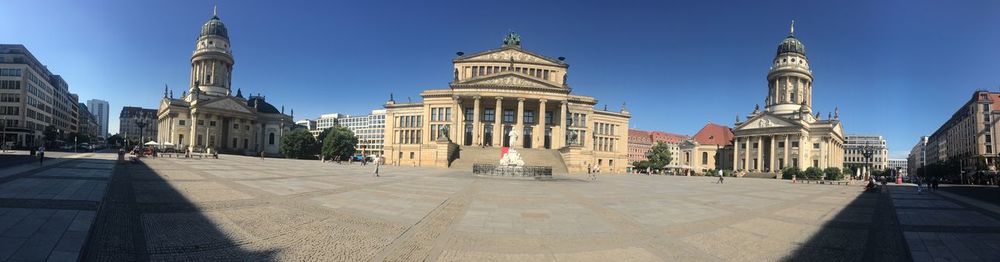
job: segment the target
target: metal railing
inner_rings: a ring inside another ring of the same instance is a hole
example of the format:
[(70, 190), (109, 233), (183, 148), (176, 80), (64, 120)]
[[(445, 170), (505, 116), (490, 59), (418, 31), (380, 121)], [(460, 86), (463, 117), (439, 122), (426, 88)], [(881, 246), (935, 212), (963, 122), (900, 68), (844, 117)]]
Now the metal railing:
[(489, 164), (475, 163), (473, 166), (473, 174), (481, 174), (497, 176), (526, 177), (552, 177), (552, 168), (549, 166), (506, 166), (495, 164)]

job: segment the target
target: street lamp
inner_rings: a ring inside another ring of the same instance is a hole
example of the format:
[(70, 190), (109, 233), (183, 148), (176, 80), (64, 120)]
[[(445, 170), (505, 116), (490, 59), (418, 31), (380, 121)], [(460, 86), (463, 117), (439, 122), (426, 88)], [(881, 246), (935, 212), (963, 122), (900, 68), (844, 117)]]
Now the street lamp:
[(872, 166), (872, 157), (875, 152), (875, 147), (871, 145), (867, 145), (863, 147), (862, 146), (861, 152), (865, 159), (867, 163), (867, 171), (865, 174), (865, 180), (869, 180), (870, 175)]

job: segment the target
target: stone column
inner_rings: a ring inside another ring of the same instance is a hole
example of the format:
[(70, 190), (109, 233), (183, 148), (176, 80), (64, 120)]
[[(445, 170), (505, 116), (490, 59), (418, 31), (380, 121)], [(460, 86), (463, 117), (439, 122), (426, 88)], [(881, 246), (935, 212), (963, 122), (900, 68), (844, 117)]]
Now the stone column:
[(561, 123), (558, 129), (558, 136), (553, 138), (554, 141), (559, 141), (553, 144), (559, 145), (556, 148), (564, 147), (568, 145), (568, 141), (566, 141), (566, 134), (568, 126), (566, 121), (568, 110), (568, 106), (567, 101), (561, 101), (560, 116), (559, 123)]
[(473, 145), (478, 145), (482, 143), (482, 139), (480, 123), (481, 116), (480, 113), (480, 104), (481, 96), (474, 96), (474, 106), (473, 129)]
[(745, 139), (744, 143), (746, 146), (746, 151), (743, 157), (744, 159), (744, 166), (745, 164), (744, 170), (747, 171), (751, 170), (753, 166), (750, 161), (750, 152), (752, 152), (752, 146), (750, 145), (750, 141), (751, 141), (753, 137), (748, 135)]
[(735, 136), (733, 146), (734, 146), (733, 153), (733, 168), (734, 172), (740, 170), (738, 159), (739, 159), (739, 152), (740, 154), (739, 147), (739, 142), (740, 138)]
[(513, 128), (519, 135), (519, 141), (516, 142), (516, 145), (511, 143), (510, 147), (515, 148), (523, 148), (523, 143), (525, 134), (524, 133), (524, 121), (523, 123), (524, 104), (525, 98), (517, 98), (518, 102), (517, 107), (515, 124)]
[(775, 135), (771, 135), (773, 136), (770, 136), (770, 141), (769, 164), (769, 168), (771, 173), (777, 173), (776, 158), (777, 158), (776, 147), (777, 140)]
[(494, 122), (492, 138), (494, 146), (502, 147), (503, 143), (501, 133), (503, 132), (502, 123), (502, 103), (503, 97), (496, 97), (495, 115)]
[(431, 109), (430, 104), (424, 103), (424, 109), (421, 124), (421, 128), (422, 132), (420, 140), (421, 144), (426, 143), (431, 144), (437, 137), (437, 130), (430, 130), (431, 114)]
[(784, 149), (784, 158), (783, 163), (784, 161), (784, 166), (787, 167), (791, 166), (790, 155), (790, 148), (791, 150), (790, 141), (790, 135), (785, 135), (784, 146), (783, 151)]
[(762, 140), (763, 142), (763, 136), (758, 136), (756, 140), (756, 142), (758, 147), (756, 156), (757, 160), (755, 161), (757, 165), (757, 170), (758, 172), (762, 172), (763, 168), (763, 153), (762, 155), (763, 149), (763, 145)]
[(197, 130), (198, 124), (197, 115), (194, 109), (191, 112), (191, 124), (189, 140), (189, 144), (188, 149), (189, 151), (193, 151), (195, 146), (196, 146), (197, 140)]
[(545, 112), (547, 99), (539, 99), (539, 106), (535, 117), (536, 123), (533, 134), (533, 140), (534, 140), (532, 144), (534, 148), (544, 148), (544, 143), (545, 129), (546, 125), (545, 120), (546, 113)]
[(451, 128), (449, 128), (449, 136), (454, 143), (461, 144), (464, 140), (463, 136), (464, 132), (461, 130), (464, 129), (464, 113), (462, 112), (461, 101), (460, 97), (456, 95), (453, 98), (453, 104), (452, 108), (453, 113), (451, 121), (452, 121)]

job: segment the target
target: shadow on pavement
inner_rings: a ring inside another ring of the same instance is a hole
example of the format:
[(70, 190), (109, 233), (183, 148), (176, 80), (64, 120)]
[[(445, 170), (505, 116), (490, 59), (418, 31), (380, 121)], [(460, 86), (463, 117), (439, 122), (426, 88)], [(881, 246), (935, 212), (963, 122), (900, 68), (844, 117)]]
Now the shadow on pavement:
[[(839, 211), (833, 218), (822, 225), (818, 232), (814, 234), (789, 256), (782, 259), (782, 261), (912, 261), (908, 247), (897, 219), (889, 191), (884, 192), (875, 191), (862, 193)], [(818, 205), (827, 205), (820, 203), (814, 203)]]
[[(183, 261), (273, 261), (277, 250), (254, 251), (244, 249), (245, 244), (233, 238), (234, 233), (223, 230), (220, 226), (201, 211), (197, 204), (187, 198), (152, 168), (141, 162), (118, 163), (114, 171), (108, 190), (103, 200), (81, 258), (84, 261), (139, 261), (160, 260)], [(143, 201), (136, 201), (141, 193)], [(147, 186), (136, 186), (137, 182)]]

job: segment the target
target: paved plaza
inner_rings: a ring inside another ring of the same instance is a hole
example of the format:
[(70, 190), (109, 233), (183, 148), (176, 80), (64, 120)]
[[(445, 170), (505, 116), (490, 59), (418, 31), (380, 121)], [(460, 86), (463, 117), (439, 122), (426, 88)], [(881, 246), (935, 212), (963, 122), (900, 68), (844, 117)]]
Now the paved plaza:
[(88, 153), (52, 161), (42, 168), (21, 166), (0, 170), (0, 261), (147, 261), (217, 261), (221, 260), (292, 261), (772, 261), (996, 261), (1000, 256), (1000, 216), (989, 209), (938, 194), (916, 194), (912, 187), (896, 186), (887, 193), (863, 193), (861, 187), (790, 183), (769, 179), (727, 179), (725, 184), (716, 184), (714, 178), (622, 175), (600, 175), (597, 181), (585, 181), (586, 174), (561, 176), (551, 182), (480, 177), (449, 169), (382, 166), (381, 177), (373, 177), (374, 166), (342, 165), (313, 161), (224, 156), (220, 159), (147, 158), (138, 163), (114, 164), (114, 154)]

